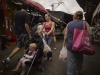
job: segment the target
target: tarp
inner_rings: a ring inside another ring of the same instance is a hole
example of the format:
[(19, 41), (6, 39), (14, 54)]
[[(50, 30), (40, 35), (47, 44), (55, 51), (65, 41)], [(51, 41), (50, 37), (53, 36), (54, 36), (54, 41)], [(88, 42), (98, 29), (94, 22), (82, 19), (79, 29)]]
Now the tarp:
[(93, 18), (97, 15), (96, 14), (100, 12), (100, 3), (99, 3), (96, 9), (93, 14), (92, 20), (93, 22)]
[[(25, 0), (25, 2), (26, 2), (30, 5), (41, 11), (41, 12), (50, 14), (52, 20), (56, 22), (57, 23), (61, 22), (60, 21), (49, 13), (41, 4), (32, 0)], [(64, 23), (64, 22), (63, 21), (63, 23)]]
[(41, 4), (32, 0), (25, 0), (25, 2), (26, 2), (30, 5), (35, 7), (37, 9), (44, 13), (46, 13), (50, 14), (50, 15), (52, 20), (59, 24), (61, 21), (63, 24), (67, 24), (64, 22), (59, 20), (55, 17), (51, 15)]
[(33, 6), (39, 10), (44, 13), (47, 13), (47, 10), (39, 3), (32, 0), (25, 0), (25, 2), (29, 3), (29, 5)]

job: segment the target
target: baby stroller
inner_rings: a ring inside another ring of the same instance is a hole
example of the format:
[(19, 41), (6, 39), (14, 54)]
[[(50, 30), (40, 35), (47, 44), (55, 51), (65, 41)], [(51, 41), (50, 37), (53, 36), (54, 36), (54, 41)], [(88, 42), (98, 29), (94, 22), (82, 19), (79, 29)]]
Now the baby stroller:
[[(33, 59), (30, 60), (32, 61), (27, 61), (25, 62), (26, 66), (29, 66), (29, 68), (27, 72), (27, 75), (29, 75), (31, 68), (37, 65), (40, 66), (37, 68), (41, 71), (44, 71), (44, 69), (42, 65), (42, 62), (43, 50), (44, 47), (42, 39), (40, 36), (40, 35), (33, 33), (35, 34), (31, 36), (34, 38), (31, 39), (29, 43), (36, 43), (37, 47), (36, 49), (36, 53), (33, 58)], [(9, 75), (19, 75), (19, 73), (18, 72), (14, 72)], [(26, 54), (28, 53), (29, 49), (27, 49)]]
[[(43, 51), (44, 46), (43, 43), (41, 36), (36, 33), (33, 33), (35, 34), (31, 36), (33, 37), (30, 42), (31, 43), (36, 43), (37, 45), (37, 49), (36, 50), (37, 52), (33, 58), (31, 62), (27, 61), (24, 63), (28, 66), (30, 66), (28, 71), (27, 74), (28, 75), (29, 75), (29, 73), (32, 67), (37, 66), (35, 65), (39, 65), (39, 69), (40, 71), (44, 71), (44, 69), (42, 65), (42, 61)], [(26, 54), (28, 51), (27, 49), (27, 51)]]

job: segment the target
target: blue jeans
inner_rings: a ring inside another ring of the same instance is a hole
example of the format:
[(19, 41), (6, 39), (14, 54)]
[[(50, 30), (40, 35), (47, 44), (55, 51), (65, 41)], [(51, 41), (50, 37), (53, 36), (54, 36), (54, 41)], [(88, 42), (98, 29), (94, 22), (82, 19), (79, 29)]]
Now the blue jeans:
[(52, 44), (54, 36), (47, 36), (45, 37), (46, 43), (48, 44), (49, 48)]
[(83, 54), (75, 52), (68, 50), (67, 51), (67, 75), (76, 75), (76, 71), (81, 71), (82, 69), (83, 58)]
[[(49, 48), (52, 44), (54, 36), (47, 36), (45, 37), (46, 43), (48, 44)], [(48, 52), (50, 53), (47, 53), (47, 57), (50, 58), (48, 57), (52, 57), (52, 52)]]

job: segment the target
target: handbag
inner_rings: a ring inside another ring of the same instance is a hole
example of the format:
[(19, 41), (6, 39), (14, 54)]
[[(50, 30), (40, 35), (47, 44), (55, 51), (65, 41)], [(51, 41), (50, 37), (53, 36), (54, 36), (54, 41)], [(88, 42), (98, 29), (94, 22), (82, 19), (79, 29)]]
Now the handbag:
[(86, 22), (84, 20), (83, 23), (83, 29), (81, 30), (76, 28), (74, 29), (73, 42), (73, 46), (72, 47), (73, 51), (79, 52), (84, 54), (91, 55), (95, 54), (95, 52), (94, 48), (90, 42), (88, 30), (85, 30), (86, 26)]
[(54, 34), (54, 39), (53, 37), (55, 44), (57, 40), (56, 41), (56, 36)]

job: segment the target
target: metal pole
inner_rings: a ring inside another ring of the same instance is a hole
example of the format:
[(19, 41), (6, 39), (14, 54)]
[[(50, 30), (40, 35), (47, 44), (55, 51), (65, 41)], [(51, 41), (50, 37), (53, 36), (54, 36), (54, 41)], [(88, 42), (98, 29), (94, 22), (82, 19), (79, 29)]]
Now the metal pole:
[(54, 4), (52, 4), (52, 11), (54, 11)]

